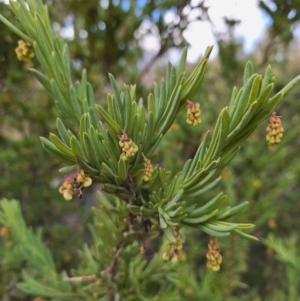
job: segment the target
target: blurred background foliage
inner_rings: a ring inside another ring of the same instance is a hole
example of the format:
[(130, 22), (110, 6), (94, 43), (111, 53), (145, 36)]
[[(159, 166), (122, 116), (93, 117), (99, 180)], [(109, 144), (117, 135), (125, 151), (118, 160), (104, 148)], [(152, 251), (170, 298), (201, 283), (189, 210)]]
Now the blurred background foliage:
[[(219, 240), (223, 261), (222, 270), (216, 274), (205, 268), (205, 255), (209, 238), (198, 231), (186, 230), (184, 234), (186, 242), (177, 285), (179, 295), (182, 300), (216, 300), (228, 301), (241, 300), (292, 301), (300, 299), (299, 278), (300, 255), (296, 247), (300, 240), (299, 232), (300, 192), (299, 180), (300, 176), (299, 151), (300, 117), (299, 113), (300, 87), (296, 87), (282, 102), (277, 112), (281, 116), (285, 131), (282, 143), (276, 147), (268, 147), (265, 138), (265, 126), (260, 127), (242, 146), (237, 157), (222, 173), (223, 179), (222, 186), (232, 205), (248, 200), (250, 204), (241, 219), (256, 224), (253, 234), (259, 238), (260, 242), (247, 241), (235, 236)], [(86, 194), (82, 200), (65, 202), (57, 191), (63, 179), (58, 173), (59, 164), (47, 154), (41, 146), (38, 136), (47, 136), (49, 132), (55, 132), (55, 109), (54, 102), (31, 75), (28, 69), (38, 63), (34, 60), (30, 63), (18, 62), (14, 50), (19, 39), (0, 22), (0, 113), (1, 117), (0, 128), (0, 185), (1, 197), (20, 199), (26, 223), (33, 228), (43, 226), (44, 240), (51, 250), (59, 269), (71, 269), (78, 260), (78, 248), (91, 240), (86, 225), (91, 218), (89, 208), (96, 200), (93, 194)], [(113, 73), (119, 83), (138, 83), (138, 93), (141, 97), (147, 94), (154, 80), (163, 74), (169, 50), (187, 45), (183, 33), (191, 20), (188, 16), (192, 11), (196, 12), (196, 19), (211, 22), (207, 1), (201, 1), (196, 5), (191, 5), (196, 1), (119, 1), (47, 0), (54, 30), (66, 38), (70, 48), (74, 80), (79, 76), (83, 68), (88, 68), (89, 81), (93, 84), (99, 104), (109, 90), (107, 72)], [(212, 128), (219, 112), (229, 101), (232, 87), (241, 85), (243, 66), (249, 58), (259, 72), (271, 63), (279, 90), (286, 82), (300, 73), (299, 60), (300, 45), (293, 33), (300, 20), (300, 1), (273, 0), (268, 2), (258, 1), (258, 5), (269, 17), (271, 21), (263, 39), (250, 54), (245, 54), (240, 40), (236, 39), (235, 29), (240, 20), (223, 19), (227, 30), (225, 35), (213, 30), (219, 51), (218, 57), (210, 62), (203, 88), (194, 100), (200, 102), (203, 122), (198, 128), (186, 126), (184, 112), (178, 119), (164, 139), (157, 162), (175, 172), (187, 159), (192, 157), (207, 128)], [(14, 284), (19, 280), (23, 265), (1, 227), (0, 262), (0, 300), (32, 300), (32, 296), (26, 296), (17, 291)], [(161, 45), (155, 54), (145, 51), (143, 40), (150, 33), (154, 34)], [(0, 2), (1, 14), (13, 21), (7, 5)], [(177, 15), (172, 22), (165, 22), (165, 13), (171, 10)]]

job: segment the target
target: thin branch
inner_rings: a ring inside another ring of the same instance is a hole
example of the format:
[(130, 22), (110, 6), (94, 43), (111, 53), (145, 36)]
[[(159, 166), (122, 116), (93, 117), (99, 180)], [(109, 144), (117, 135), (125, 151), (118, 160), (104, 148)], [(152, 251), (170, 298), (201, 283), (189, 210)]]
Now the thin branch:
[(73, 277), (65, 277), (62, 279), (66, 282), (70, 282), (77, 283), (84, 282), (93, 281), (98, 279), (96, 275), (87, 275), (89, 276)]
[[(129, 174), (128, 181), (129, 181), (128, 186), (131, 194), (133, 198), (133, 201), (137, 200), (136, 199), (136, 191), (135, 184), (131, 176)], [(130, 200), (129, 201), (128, 199), (127, 204), (129, 204)]]
[(123, 242), (119, 242), (116, 247), (116, 252), (115, 250), (113, 261), (111, 265), (109, 271), (110, 269), (111, 279), (110, 277), (111, 282), (115, 282), (114, 281), (116, 274), (116, 273), (118, 266), (119, 260), (119, 256), (122, 249)]
[(137, 82), (142, 81), (143, 79), (153, 66), (154, 64), (161, 56), (165, 51), (162, 46), (159, 51), (151, 58), (145, 66), (142, 71), (138, 77)]
[(114, 293), (113, 286), (119, 262), (119, 256), (122, 249), (123, 241), (121, 241), (117, 244), (116, 249), (114, 255), (113, 261), (108, 270), (110, 274), (110, 301), (114, 301)]

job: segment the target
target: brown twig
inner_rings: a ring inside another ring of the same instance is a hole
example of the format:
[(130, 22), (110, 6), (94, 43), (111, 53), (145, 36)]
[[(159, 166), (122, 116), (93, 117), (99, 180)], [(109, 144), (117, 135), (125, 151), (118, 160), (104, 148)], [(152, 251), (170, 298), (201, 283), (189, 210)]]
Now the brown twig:
[[(128, 185), (131, 195), (133, 199), (134, 202), (136, 199), (136, 193), (135, 184), (131, 176), (129, 174), (128, 181)], [(127, 201), (127, 204), (129, 204), (129, 201)]]
[(119, 256), (122, 249), (123, 242), (122, 241), (117, 244), (116, 249), (114, 255), (113, 261), (109, 269), (110, 273), (110, 281), (113, 283), (115, 278), (118, 266), (119, 260)]
[(110, 291), (109, 289), (110, 295), (110, 300), (113, 301), (115, 300), (114, 297), (113, 282), (114, 284), (116, 274), (117, 272), (119, 261), (119, 256), (122, 249), (123, 241), (121, 241), (117, 244), (116, 249), (114, 255), (112, 264), (105, 270), (108, 271), (110, 274), (110, 286), (109, 284)]

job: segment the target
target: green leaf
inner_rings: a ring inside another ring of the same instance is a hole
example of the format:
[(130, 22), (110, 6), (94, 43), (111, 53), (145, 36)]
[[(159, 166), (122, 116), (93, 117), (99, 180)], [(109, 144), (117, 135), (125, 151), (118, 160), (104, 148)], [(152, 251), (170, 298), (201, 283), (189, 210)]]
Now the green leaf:
[[(143, 215), (146, 216), (151, 217), (156, 215), (157, 213), (157, 212), (151, 209), (144, 207), (146, 206), (141, 206), (140, 210)], [(162, 220), (163, 225), (165, 224), (164, 220)]]
[(235, 135), (239, 134), (248, 124), (253, 117), (257, 105), (257, 101), (255, 101), (246, 112), (243, 116), (241, 120), (234, 130), (228, 135), (227, 139), (227, 143), (233, 139), (234, 139)]
[(96, 106), (96, 107), (98, 111), (108, 125), (119, 135), (123, 134), (122, 133), (122, 130), (118, 124), (109, 116), (101, 106), (97, 105)]
[(77, 119), (79, 121), (83, 113), (83, 112), (80, 106), (76, 91), (73, 85), (71, 85), (69, 89), (69, 90), (71, 105), (73, 112), (74, 112)]
[(215, 231), (220, 232), (229, 232), (236, 228), (237, 228), (238, 224), (228, 223), (222, 223), (218, 221), (212, 221), (214, 220), (207, 222), (206, 221), (205, 226), (208, 228)]
[(290, 82), (282, 89), (274, 96), (274, 99), (277, 95), (282, 94), (283, 96), (285, 95), (292, 89), (300, 82), (300, 75), (299, 75)]
[(253, 68), (253, 64), (249, 61), (248, 60), (245, 67), (244, 76), (243, 85), (245, 85), (249, 79), (253, 74), (254, 73)]
[[(197, 168), (198, 164), (204, 161), (206, 152), (207, 152), (207, 148), (209, 137), (209, 131), (207, 131), (205, 135), (203, 140), (199, 146), (197, 151), (194, 157), (190, 168), (185, 178), (187, 178), (191, 176), (195, 171)], [(203, 167), (201, 163), (201, 168)]]
[(176, 86), (175, 86), (169, 99), (168, 98), (167, 106), (165, 109), (164, 113), (161, 118), (160, 121), (156, 127), (157, 131), (155, 138), (156, 138), (161, 134), (165, 134), (173, 122), (176, 116), (178, 108), (180, 104), (180, 99), (181, 85), (183, 78), (183, 74), (181, 74), (177, 81)]
[(11, 30), (17, 35), (24, 40), (32, 44), (33, 44), (33, 40), (28, 36), (21, 31), (15, 26), (4, 17), (0, 14), (0, 21), (1, 21)]
[(230, 232), (223, 232), (222, 230), (222, 232), (214, 230), (211, 229), (203, 225), (197, 225), (197, 228), (201, 229), (204, 232), (213, 237), (224, 237), (230, 235)]
[(219, 210), (217, 209), (214, 210), (207, 214), (205, 214), (201, 216), (196, 217), (192, 217), (188, 216), (189, 217), (185, 218), (183, 222), (186, 224), (200, 224), (205, 222), (209, 220), (217, 214)]
[(109, 116), (119, 124), (123, 127), (123, 118), (122, 118), (119, 116), (118, 115), (116, 104), (115, 98), (114, 95), (108, 95), (107, 98), (108, 112)]
[(69, 173), (74, 172), (78, 169), (78, 166), (76, 165), (71, 165), (73, 166), (69, 166), (61, 168), (59, 170), (60, 173), (65, 174)]
[(98, 158), (99, 162), (102, 162), (107, 160), (108, 158), (105, 148), (101, 141), (97, 130), (92, 126), (90, 126), (89, 134), (89, 138), (91, 143), (95, 149), (95, 152)]
[[(253, 74), (249, 79), (244, 87), (241, 89), (242, 93), (240, 95), (238, 99), (232, 107), (229, 113), (230, 118), (229, 131), (232, 131), (236, 126), (239, 122), (247, 108), (249, 104), (250, 93), (252, 88), (254, 84), (259, 85), (259, 80), (256, 79), (260, 77), (260, 76), (256, 74)], [(256, 89), (253, 90), (256, 91)]]
[(220, 160), (214, 160), (216, 161), (212, 161), (209, 165), (204, 168), (202, 168), (194, 173), (182, 183), (182, 187), (187, 191), (189, 191), (194, 188), (195, 188), (196, 183), (197, 184), (203, 179), (214, 169), (218, 167), (219, 163)]
[(233, 233), (238, 235), (244, 238), (246, 238), (252, 240), (258, 241), (258, 238), (255, 237), (251, 235), (245, 233), (236, 229), (233, 229), (232, 232)]
[(171, 227), (167, 227), (164, 229), (164, 233), (165, 233), (167, 238), (170, 242), (175, 243), (176, 241), (176, 239), (174, 235)]
[(119, 177), (122, 182), (125, 182), (126, 178), (127, 180), (128, 174), (128, 161), (125, 162), (124, 160), (120, 159), (119, 158), (118, 167), (118, 173)]
[(108, 165), (103, 162), (102, 161), (101, 168), (102, 172), (103, 172), (108, 175), (108, 177), (112, 178), (112, 179), (116, 178), (114, 177), (117, 176), (111, 169)]
[(44, 137), (40, 137), (40, 138), (42, 142), (43, 146), (48, 153), (55, 158), (59, 160), (59, 161), (68, 165), (72, 165), (76, 164), (76, 161), (74, 157), (66, 154), (62, 152), (51, 142), (45, 138)]
[(47, 90), (51, 95), (53, 98), (54, 96), (54, 95), (52, 91), (52, 88), (50, 80), (44, 75), (38, 71), (34, 69), (29, 69), (31, 72), (39, 81)]
[(197, 92), (203, 80), (205, 72), (207, 67), (208, 59), (213, 48), (213, 46), (209, 46), (208, 48), (207, 46), (205, 53), (203, 57), (196, 66), (195, 68), (191, 74), (184, 82), (181, 93), (180, 98), (181, 99), (185, 101), (187, 99), (192, 99)]
[(273, 82), (272, 84), (268, 85), (265, 89), (263, 93), (260, 93), (259, 97), (257, 99), (257, 105), (254, 111), (255, 115), (256, 114), (260, 111), (262, 107), (264, 107), (269, 98), (272, 91), (274, 87), (274, 86)]
[(213, 212), (216, 208), (220, 208), (220, 206), (224, 201), (224, 200), (228, 197), (223, 195), (223, 192), (219, 193), (219, 194), (209, 201), (204, 205), (191, 211), (187, 212), (189, 217), (201, 217), (209, 212)]
[(70, 146), (70, 140), (71, 136), (64, 125), (61, 119), (57, 118), (56, 125), (58, 131), (60, 135), (60, 136), (65, 144), (68, 146)]
[(247, 201), (244, 202), (236, 206), (232, 207), (224, 213), (223, 214), (221, 213), (218, 214), (217, 217), (218, 220), (223, 220), (227, 219), (231, 217), (239, 212), (247, 206), (249, 202)]
[(103, 242), (102, 244), (98, 244), (96, 249), (98, 254), (98, 259), (102, 262), (108, 265), (111, 263), (113, 256), (113, 252), (107, 252), (105, 248), (103, 246)]
[(90, 164), (83, 159), (79, 157), (76, 157), (77, 165), (82, 169), (88, 174), (94, 175), (98, 175), (100, 174), (100, 170), (96, 169), (89, 165)]
[(103, 247), (107, 252), (108, 253), (113, 253), (113, 248), (115, 247), (116, 243), (116, 237), (114, 236), (113, 229), (108, 225), (111, 225), (111, 223), (106, 223), (106, 219), (104, 222), (103, 219), (101, 223), (97, 223), (96, 222), (95, 227), (99, 236), (103, 243)]
[(185, 72), (185, 68), (187, 56), (187, 47), (184, 47), (182, 51), (178, 67), (177, 68), (177, 77), (181, 76), (179, 75)]
[(133, 123), (134, 119), (133, 117), (136, 113), (136, 103), (133, 101), (132, 101), (128, 88), (128, 86), (125, 90), (125, 98), (124, 111), (125, 111), (123, 116), (124, 122), (124, 128), (125, 132), (129, 135), (131, 135), (133, 127), (137, 125)]
[(83, 135), (84, 148), (87, 154), (87, 158), (90, 163), (91, 161), (92, 166), (98, 169), (102, 168), (101, 167), (101, 161), (99, 161), (99, 156), (94, 145), (89, 137), (86, 132)]
[(155, 120), (155, 124), (156, 124), (161, 120), (161, 116), (163, 115), (167, 100), (166, 91), (166, 83), (164, 79), (161, 80), (161, 81), (159, 97), (156, 97), (155, 100), (156, 111)]
[(225, 107), (221, 112), (218, 118), (212, 137), (209, 148), (206, 154), (204, 164), (205, 165), (209, 164), (211, 160), (213, 160), (217, 158), (224, 145), (226, 141), (228, 132), (229, 124), (229, 117), (227, 107)]
[(66, 44), (64, 44), (62, 56), (63, 56), (63, 64), (64, 68), (62, 68), (62, 69), (64, 73), (64, 77), (66, 80), (68, 85), (71, 86), (72, 84), (71, 74), (70, 67), (70, 61), (68, 45)]
[(73, 135), (70, 140), (70, 142), (72, 150), (73, 153), (76, 158), (80, 158), (81, 160), (85, 160), (87, 159), (84, 153), (83, 152), (82, 148), (79, 142), (75, 136)]
[(265, 72), (262, 82), (261, 90), (260, 94), (264, 93), (266, 88), (271, 84), (272, 84), (272, 69), (270, 65), (269, 64)]
[(50, 139), (55, 146), (62, 152), (67, 155), (72, 156), (70, 157), (74, 156), (74, 155), (71, 149), (60, 140), (55, 134), (51, 133), (50, 134)]
[(122, 106), (120, 94), (119, 89), (118, 89), (116, 81), (113, 75), (109, 73), (109, 79), (114, 92), (115, 97), (116, 101), (116, 113), (117, 115), (121, 115), (121, 113), (120, 109)]
[(197, 198), (204, 193), (213, 188), (220, 182), (222, 178), (220, 177), (219, 177), (214, 180), (213, 178), (217, 175), (219, 174), (219, 169), (214, 173), (212, 173), (202, 181), (201, 182), (198, 186), (196, 191), (195, 192), (191, 192), (189, 191), (187, 195), (185, 195), (187, 199)]

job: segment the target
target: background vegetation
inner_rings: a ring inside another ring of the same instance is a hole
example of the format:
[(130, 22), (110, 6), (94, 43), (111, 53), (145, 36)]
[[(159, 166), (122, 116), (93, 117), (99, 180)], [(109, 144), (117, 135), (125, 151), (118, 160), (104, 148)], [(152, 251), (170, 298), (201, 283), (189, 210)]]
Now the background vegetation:
[[(284, 100), (278, 110), (285, 129), (283, 141), (279, 146), (270, 148), (265, 141), (265, 126), (260, 127), (243, 146), (229, 168), (223, 169), (223, 184), (232, 205), (246, 200), (251, 203), (243, 213), (243, 220), (255, 223), (256, 227), (252, 234), (259, 238), (260, 242), (247, 241), (235, 236), (219, 240), (223, 261), (221, 272), (215, 273), (205, 268), (205, 254), (207, 250), (208, 237), (198, 231), (186, 231), (185, 257), (181, 265), (181, 279), (176, 285), (182, 300), (279, 300), (300, 300), (299, 286), (300, 254), (296, 247), (300, 240), (299, 235), (300, 188), (298, 184), (300, 175), (300, 166), (298, 157), (300, 124), (299, 106), (300, 90), (299, 85)], [(59, 269), (71, 270), (78, 260), (82, 241), (89, 243), (91, 239), (87, 226), (91, 218), (88, 208), (98, 200), (94, 194), (85, 194), (84, 199), (65, 202), (57, 190), (63, 179), (58, 176), (59, 163), (47, 154), (41, 146), (39, 136), (47, 136), (55, 127), (55, 112), (54, 103), (27, 70), (38, 62), (26, 63), (18, 61), (14, 52), (18, 39), (0, 22), (0, 60), (3, 66), (0, 70), (0, 168), (1, 172), (0, 183), (1, 197), (20, 199), (25, 220), (32, 228), (43, 227), (43, 238), (55, 257), (55, 263)], [(210, 20), (206, 0), (192, 8), (190, 1), (146, 1), (139, 6), (139, 1), (131, 1), (130, 7), (126, 6), (126, 1), (62, 1), (48, 1), (53, 28), (60, 32), (70, 21), (74, 27), (74, 39), (68, 41), (73, 62), (74, 77), (79, 76), (83, 68), (87, 68), (99, 104), (109, 90), (107, 72), (113, 73), (119, 83), (138, 82), (138, 95), (145, 95), (153, 78), (159, 78), (165, 67), (160, 67), (167, 58), (168, 50), (173, 47), (180, 48), (187, 44), (182, 34), (189, 22), (184, 7), (188, 6), (199, 13), (199, 20)], [(203, 88), (195, 98), (200, 99), (202, 114), (203, 128), (212, 127), (218, 113), (228, 100), (233, 85), (241, 86), (241, 77), (244, 64), (249, 58), (259, 70), (263, 70), (270, 62), (276, 76), (278, 90), (299, 73), (299, 42), (293, 37), (293, 30), (300, 20), (300, 1), (273, 0), (259, 3), (260, 7), (272, 20), (263, 40), (251, 54), (243, 53), (242, 46), (233, 33), (238, 20), (224, 20), (231, 35), (225, 37), (215, 32), (219, 49), (219, 57), (210, 62)], [(164, 141), (166, 148), (162, 147), (160, 160), (171, 170), (181, 166), (181, 162), (193, 156), (200, 139), (204, 133), (200, 127), (196, 130), (187, 126), (183, 115), (176, 122)], [(12, 252), (9, 236), (2, 235), (0, 247), (0, 294), (3, 300), (32, 300), (32, 296), (21, 293), (15, 285), (20, 279), (24, 262), (17, 260), (17, 253)], [(153, 57), (145, 56), (140, 42), (148, 30), (138, 30), (145, 21), (152, 23), (151, 31), (156, 33), (162, 47)], [(164, 23), (164, 13), (171, 9), (177, 12), (178, 18), (171, 24)], [(0, 13), (13, 21), (7, 6), (0, 2)], [(159, 61), (155, 68), (149, 68)], [(173, 156), (170, 156), (170, 143)]]

